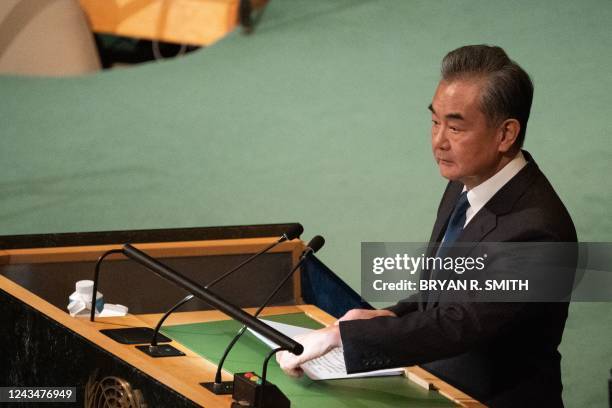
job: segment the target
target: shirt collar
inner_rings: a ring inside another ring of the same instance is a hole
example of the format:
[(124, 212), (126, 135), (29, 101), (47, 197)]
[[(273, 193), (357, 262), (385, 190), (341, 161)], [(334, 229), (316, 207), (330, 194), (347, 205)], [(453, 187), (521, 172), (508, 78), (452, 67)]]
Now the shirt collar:
[[(491, 198), (528, 163), (520, 150), (517, 155), (507, 164), (490, 178), (467, 192), (467, 196), (470, 206), (466, 215), (466, 224)], [(466, 191), (465, 185), (462, 191)]]

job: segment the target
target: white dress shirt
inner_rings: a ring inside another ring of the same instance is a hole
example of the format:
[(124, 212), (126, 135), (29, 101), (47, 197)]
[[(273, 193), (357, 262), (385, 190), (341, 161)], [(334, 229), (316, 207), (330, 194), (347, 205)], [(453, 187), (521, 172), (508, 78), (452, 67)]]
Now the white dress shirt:
[[(466, 219), (464, 229), (471, 220), (499, 190), (517, 174), (527, 163), (527, 162), (520, 150), (517, 155), (505, 166), (490, 178), (467, 192), (467, 198), (470, 204), (466, 212)], [(463, 191), (466, 191), (465, 186)]]

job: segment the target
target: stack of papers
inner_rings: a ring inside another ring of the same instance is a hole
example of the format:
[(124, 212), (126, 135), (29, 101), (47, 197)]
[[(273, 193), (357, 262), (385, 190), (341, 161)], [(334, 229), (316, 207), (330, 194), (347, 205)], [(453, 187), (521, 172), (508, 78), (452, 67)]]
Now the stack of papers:
[[(326, 354), (316, 359), (311, 360), (303, 364), (301, 367), (305, 374), (312, 380), (323, 380), (353, 378), (381, 376), (386, 376), (401, 375), (405, 372), (403, 368), (396, 368), (379, 370), (352, 374), (347, 374), (342, 347), (338, 347), (333, 349)], [(314, 330), (306, 328), (260, 319), (263, 322), (289, 337), (292, 338), (298, 335), (309, 333)], [(271, 348), (276, 348), (279, 346), (253, 330), (249, 329), (256, 337)]]

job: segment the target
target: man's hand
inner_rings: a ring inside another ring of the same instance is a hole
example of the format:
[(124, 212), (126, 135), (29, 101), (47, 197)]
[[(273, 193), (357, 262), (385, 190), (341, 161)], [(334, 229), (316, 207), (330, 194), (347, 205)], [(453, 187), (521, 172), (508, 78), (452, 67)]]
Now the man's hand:
[(338, 325), (340, 321), (356, 320), (367, 319), (383, 316), (393, 317), (397, 317), (394, 312), (384, 309), (375, 310), (363, 309), (354, 309), (350, 310), (333, 324)]
[(314, 331), (307, 334), (297, 336), (293, 339), (303, 345), (304, 349), (303, 353), (298, 356), (286, 351), (282, 351), (276, 354), (276, 359), (283, 371), (288, 375), (294, 377), (300, 377), (303, 373), (300, 365), (308, 361), (324, 355), (332, 349), (342, 345), (338, 326), (331, 326)]

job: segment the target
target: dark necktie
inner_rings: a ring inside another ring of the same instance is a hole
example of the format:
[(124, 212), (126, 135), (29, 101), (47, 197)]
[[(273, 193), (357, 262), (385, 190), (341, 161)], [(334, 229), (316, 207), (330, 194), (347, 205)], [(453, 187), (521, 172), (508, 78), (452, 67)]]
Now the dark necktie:
[[(457, 239), (463, 230), (466, 218), (466, 212), (470, 205), (470, 204), (467, 198), (467, 192), (462, 192), (459, 197), (451, 216), (445, 233), (443, 242), (440, 245), (436, 254), (436, 257), (443, 258), (448, 250)], [(438, 279), (440, 271), (433, 269), (431, 271), (429, 279)], [(424, 300), (428, 303), (432, 301), (433, 294), (429, 293), (425, 293)]]
[(446, 251), (457, 239), (463, 230), (466, 219), (466, 212), (470, 205), (467, 196), (467, 192), (462, 192), (452, 213), (445, 233), (443, 242), (442, 242), (438, 251), (438, 256), (442, 256)]

